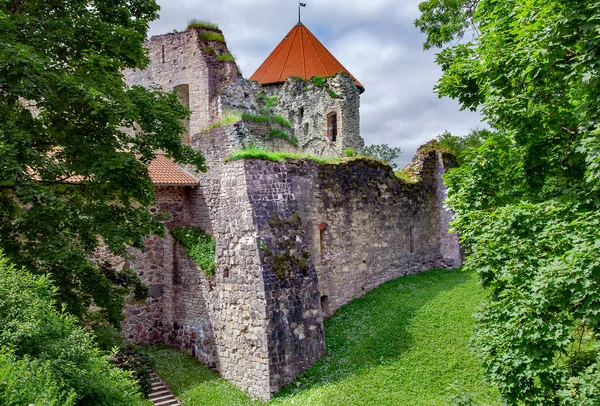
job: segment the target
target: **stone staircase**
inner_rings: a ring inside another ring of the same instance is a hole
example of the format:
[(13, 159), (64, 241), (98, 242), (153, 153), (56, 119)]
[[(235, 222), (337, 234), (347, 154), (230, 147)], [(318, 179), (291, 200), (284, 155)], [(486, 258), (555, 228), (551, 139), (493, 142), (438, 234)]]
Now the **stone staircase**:
[(152, 383), (152, 390), (149, 396), (149, 400), (156, 406), (181, 406), (181, 404), (177, 398), (173, 395), (170, 389), (162, 379), (154, 371), (151, 373)]

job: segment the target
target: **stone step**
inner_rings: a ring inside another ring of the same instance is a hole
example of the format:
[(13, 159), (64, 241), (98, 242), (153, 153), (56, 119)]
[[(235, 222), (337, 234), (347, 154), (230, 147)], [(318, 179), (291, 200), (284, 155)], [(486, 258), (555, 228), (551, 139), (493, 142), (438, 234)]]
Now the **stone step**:
[(152, 384), (151, 388), (151, 392), (148, 397), (151, 402), (156, 406), (181, 406), (181, 404), (177, 398), (173, 395), (170, 389), (166, 384), (154, 370), (151, 374), (151, 380)]

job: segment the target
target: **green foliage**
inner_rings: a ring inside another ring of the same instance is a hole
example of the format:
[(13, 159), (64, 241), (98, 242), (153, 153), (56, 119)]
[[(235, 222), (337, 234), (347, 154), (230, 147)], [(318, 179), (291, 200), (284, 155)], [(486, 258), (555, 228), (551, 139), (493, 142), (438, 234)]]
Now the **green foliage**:
[(274, 131), (273, 129), (269, 135), (270, 138), (276, 138), (274, 137), (280, 138), (287, 141), (291, 144), (295, 146), (298, 146), (298, 141), (297, 137), (288, 135), (288, 134), (280, 130), (276, 129)]
[(205, 29), (218, 31), (220, 27), (216, 24), (207, 20), (199, 19), (192, 19), (188, 21), (188, 25), (187, 28), (201, 28)]
[(391, 147), (387, 144), (372, 144), (374, 145), (365, 146), (362, 151), (362, 154), (369, 157), (380, 160), (390, 165), (395, 170), (397, 170), (397, 164), (392, 161), (399, 157), (401, 152), (401, 148), (397, 147)]
[(245, 120), (249, 120), (259, 122), (269, 122), (270, 120), (269, 116), (265, 115), (255, 115), (248, 113), (243, 113), (242, 115), (242, 119)]
[(469, 151), (471, 149), (479, 147), (484, 141), (484, 140), (492, 135), (492, 131), (484, 129), (475, 129), (468, 134), (461, 137), (453, 135), (447, 131), (439, 135), (436, 139), (438, 147), (451, 153), (456, 157), (458, 163), (461, 164), (464, 162), (464, 157)]
[(242, 113), (239, 112), (234, 110), (226, 110), (224, 114), (225, 116), (220, 122), (214, 123), (203, 130), (205, 131), (209, 131), (214, 128), (238, 122), (242, 120)]
[[(500, 405), (499, 394), (483, 381), (483, 370), (469, 348), (469, 338), (475, 321), (473, 316), (485, 294), (478, 284), (476, 275), (460, 271), (436, 270), (418, 275), (404, 277), (388, 283), (343, 307), (324, 322), (327, 347), (322, 358), (267, 404), (272, 405), (301, 405), (305, 406), (340, 405), (366, 406), (381, 405), (408, 405), (415, 406), (446, 405), (452, 401), (448, 388), (452, 385), (460, 389), (461, 393), (478, 404)], [(157, 370), (183, 402), (184, 406), (215, 405), (252, 405), (253, 401), (185, 353), (163, 347), (154, 350)]]
[(13, 262), (37, 274), (51, 274), (58, 289), (57, 302), (66, 305), (69, 312), (81, 318), (86, 318), (91, 305), (115, 325), (121, 320), (123, 297), (139, 286), (139, 280), (131, 271), (117, 272), (101, 268), (89, 258), (102, 241), (114, 254), (123, 254), (127, 245), (142, 248), (144, 236), (163, 233), (162, 215), (153, 216), (146, 208), (154, 201), (154, 189), (145, 166), (153, 159), (155, 149), (164, 151), (177, 162), (191, 164), (203, 171), (205, 161), (200, 153), (181, 143), (180, 135), (185, 131), (183, 123), (188, 114), (175, 95), (124, 84), (121, 71), (130, 68), (144, 69), (148, 61), (144, 45), (149, 22), (157, 18), (159, 6), (152, 0), (113, 2), (53, 2), (39, 0), (25, 1), (0, 1), (0, 179), (0, 247)]
[(329, 95), (333, 98), (340, 98), (342, 97), (333, 90), (334, 89), (328, 88), (327, 90)]
[(217, 55), (215, 59), (219, 61), (231, 62), (235, 62), (235, 59), (232, 54), (228, 51), (225, 52), (219, 55)]
[(508, 404), (597, 404), (598, 360), (599, 349), (596, 338), (600, 332), (600, 286), (596, 283), (600, 270), (598, 259), (600, 186), (600, 36), (600, 3), (586, 1), (536, 0), (457, 2), (431, 0), (422, 4), (423, 15), (416, 23), (428, 36), (426, 47), (458, 42), (469, 24), (478, 28), (471, 41), (448, 46), (437, 56), (444, 73), (436, 88), (439, 95), (457, 98), (464, 108), (479, 109), (496, 132), (485, 136), (480, 147), (464, 149), (462, 167), (448, 172), (449, 202), (455, 214), (455, 224), (467, 253), (466, 268), (478, 272), (483, 283), (490, 288), (490, 296), (481, 313), (474, 341), (489, 378), (499, 388)]
[(200, 39), (204, 41), (214, 41), (224, 43), (225, 41), (224, 37), (221, 33), (212, 31), (202, 31), (200, 35)]
[[(95, 346), (92, 334), (80, 327), (76, 318), (55, 309), (53, 297), (57, 291), (53, 286), (48, 277), (34, 276), (22, 269), (17, 269), (0, 253), (0, 346), (3, 356), (13, 357), (22, 361), (20, 365), (24, 366), (29, 363), (33, 369), (29, 378), (32, 385), (32, 391), (38, 390), (41, 383), (51, 379), (56, 383), (49, 386), (48, 393), (55, 397), (58, 390), (62, 391), (61, 396), (67, 399), (67, 393), (75, 393), (78, 405), (134, 405), (143, 404), (135, 381), (129, 379), (130, 374), (110, 365), (107, 357)], [(13, 373), (20, 374), (17, 368)]]
[(416, 183), (417, 179), (416, 175), (412, 172), (406, 169), (402, 169), (400, 170), (394, 172), (394, 173), (397, 179), (398, 178), (407, 183)]
[(126, 371), (131, 371), (132, 377), (139, 385), (141, 393), (148, 397), (152, 389), (152, 377), (151, 379), (152, 365), (149, 356), (145, 351), (140, 349), (132, 344), (122, 344), (117, 352), (110, 357), (109, 362), (119, 368)]
[(268, 98), (268, 97), (264, 92), (260, 92), (256, 94), (256, 97), (257, 101), (262, 102), (266, 102)]
[(358, 155), (354, 150), (350, 148), (346, 148), (344, 151), (344, 156), (347, 157), (354, 157)]
[(271, 108), (277, 105), (278, 103), (278, 97), (276, 96), (272, 96), (274, 97), (268, 97), (266, 100), (266, 106), (267, 108)]
[(203, 50), (204, 53), (214, 55), (216, 51), (215, 51), (214, 47), (210, 46), (205, 46)]
[(76, 394), (73, 392), (65, 392), (60, 382), (56, 381), (55, 377), (47, 362), (44, 363), (25, 357), (21, 359), (16, 358), (12, 353), (5, 351), (0, 351), (0, 403), (4, 406), (26, 406), (38, 404), (48, 406), (70, 406), (75, 405), (75, 398)]
[(187, 253), (198, 265), (205, 274), (209, 276), (213, 276), (215, 272), (215, 256), (216, 242), (214, 238), (204, 232), (200, 227), (192, 226), (184, 226), (186, 227), (175, 228), (171, 229), (171, 234), (177, 241), (183, 245)]
[(257, 159), (275, 162), (282, 162), (289, 159), (309, 159), (324, 163), (332, 163), (340, 161), (334, 158), (324, 158), (307, 155), (268, 151), (258, 148), (253, 147), (235, 151), (226, 159), (226, 162), (244, 159)]
[(276, 115), (272, 117), (274, 122), (282, 125), (288, 128), (290, 128), (292, 127), (290, 122), (282, 116), (280, 115)]
[(321, 87), (323, 87), (327, 85), (327, 82), (325, 78), (316, 76), (311, 78), (311, 82), (316, 86)]

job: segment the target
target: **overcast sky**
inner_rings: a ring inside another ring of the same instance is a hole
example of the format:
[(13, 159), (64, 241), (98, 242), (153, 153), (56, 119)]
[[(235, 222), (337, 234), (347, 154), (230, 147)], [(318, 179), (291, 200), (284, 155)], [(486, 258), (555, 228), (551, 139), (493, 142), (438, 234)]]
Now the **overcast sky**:
[[(447, 98), (439, 99), (433, 89), (442, 72), (434, 61), (436, 51), (423, 51), (422, 45), (424, 37), (412, 23), (419, 16), (418, 5), (421, 0), (302, 0), (308, 6), (302, 9), (302, 21), (333, 54), (364, 86), (366, 90), (361, 97), (361, 134), (367, 145), (384, 143), (402, 148), (403, 153), (399, 163), (404, 164), (410, 161), (417, 147), (447, 130), (456, 135), (462, 135), (482, 125), (479, 114), (460, 110), (457, 102)], [(218, 24), (223, 31), (229, 48), (235, 57), (244, 77), (250, 77), (276, 46), (297, 22), (298, 1), (290, 0), (157, 0), (161, 7), (160, 18), (151, 24), (150, 36), (185, 29), (189, 19), (206, 19)]]

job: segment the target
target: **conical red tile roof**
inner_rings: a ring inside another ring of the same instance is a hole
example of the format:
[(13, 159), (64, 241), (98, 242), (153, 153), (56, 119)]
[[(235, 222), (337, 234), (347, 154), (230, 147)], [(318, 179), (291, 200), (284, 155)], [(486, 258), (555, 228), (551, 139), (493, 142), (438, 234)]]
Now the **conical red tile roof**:
[(362, 84), (351, 75), (348, 71), (301, 22), (294, 27), (250, 78), (257, 81), (261, 84), (271, 84), (284, 82), (289, 77), (296, 76), (307, 80), (315, 76), (322, 77), (331, 77), (342, 71), (349, 73), (354, 79), (362, 94), (364, 90)]

